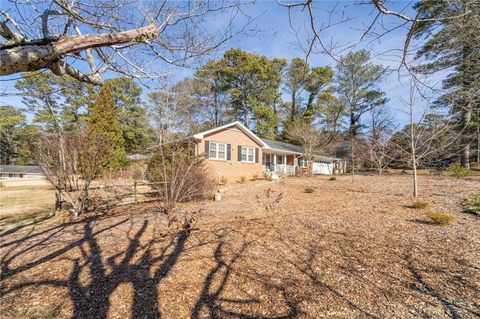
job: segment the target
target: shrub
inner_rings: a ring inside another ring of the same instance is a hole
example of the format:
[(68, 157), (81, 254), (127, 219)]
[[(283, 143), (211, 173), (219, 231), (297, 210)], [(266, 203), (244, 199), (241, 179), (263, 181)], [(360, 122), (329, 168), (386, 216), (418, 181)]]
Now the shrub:
[(451, 166), (447, 169), (448, 174), (457, 178), (463, 178), (471, 174), (471, 170), (462, 166), (458, 163), (456, 163)]
[(247, 178), (245, 176), (241, 176), (239, 181), (238, 182), (238, 183), (242, 183), (242, 184), (246, 182)]
[(221, 176), (218, 182), (218, 184), (222, 185), (226, 185), (228, 182), (228, 178), (224, 176)]
[(314, 192), (314, 188), (309, 186), (310, 187), (306, 187), (304, 191), (306, 192), (304, 193), (313, 193)]
[(445, 213), (439, 212), (427, 212), (426, 215), (435, 225), (439, 225), (442, 226), (447, 225), (453, 223), (456, 219), (456, 217)]
[(164, 205), (163, 210), (170, 216), (177, 203), (208, 196), (213, 191), (213, 184), (211, 180), (206, 167), (204, 158), (200, 156), (195, 156), (192, 150), (182, 145), (170, 144), (159, 148), (157, 152), (151, 157), (147, 167), (147, 178), (154, 183), (152, 186), (161, 195)]
[(463, 203), (464, 210), (469, 213), (478, 214), (480, 214), (480, 193), (476, 194), (475, 194), (464, 199), (462, 205)]
[(278, 205), (283, 198), (283, 192), (278, 192), (274, 191), (270, 188), (269, 187), (266, 191), (265, 189), (263, 196), (262, 194), (258, 194), (256, 195), (257, 203), (264, 209), (266, 213), (275, 213)]
[(428, 207), (429, 205), (430, 204), (426, 201), (421, 200), (417, 200), (415, 201), (411, 204), (412, 209), (413, 208), (418, 209), (423, 209)]
[(331, 181), (335, 181), (336, 179), (335, 175), (334, 177), (333, 175), (332, 178), (331, 176), (329, 180)]
[(271, 175), (265, 172), (263, 172), (263, 177), (265, 180), (272, 181)]
[(252, 181), (255, 181), (259, 179), (259, 178), (258, 174), (255, 174), (254, 176), (253, 174)]

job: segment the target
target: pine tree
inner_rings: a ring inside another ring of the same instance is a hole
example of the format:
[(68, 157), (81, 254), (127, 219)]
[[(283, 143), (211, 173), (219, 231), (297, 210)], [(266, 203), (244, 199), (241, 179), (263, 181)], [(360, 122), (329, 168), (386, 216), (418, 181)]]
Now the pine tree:
[(117, 118), (115, 102), (112, 96), (109, 83), (102, 86), (102, 87), (90, 111), (89, 119), (88, 120), (87, 133), (90, 138), (94, 139), (99, 135), (108, 138), (110, 145), (106, 162), (104, 164), (105, 168), (112, 169), (118, 169), (126, 165), (126, 160), (124, 146), (124, 140), (122, 136), (122, 131), (119, 122)]
[(449, 72), (442, 85), (446, 92), (437, 101), (438, 106), (447, 106), (456, 117), (462, 134), (460, 142), (462, 148), (461, 153), (461, 164), (465, 167), (470, 167), (470, 150), (473, 143), (473, 135), (478, 124), (478, 120), (475, 115), (480, 111), (480, 52), (478, 48), (480, 41), (480, 2), (476, 0), (454, 0), (450, 1), (436, 0), (421, 0), (415, 6), (419, 13), (419, 19), (424, 20), (417, 24), (414, 34), (417, 39), (426, 38), (423, 46), (417, 53), (417, 58), (427, 60), (422, 66), (417, 67), (417, 71), (428, 74), (440, 71), (448, 70)]

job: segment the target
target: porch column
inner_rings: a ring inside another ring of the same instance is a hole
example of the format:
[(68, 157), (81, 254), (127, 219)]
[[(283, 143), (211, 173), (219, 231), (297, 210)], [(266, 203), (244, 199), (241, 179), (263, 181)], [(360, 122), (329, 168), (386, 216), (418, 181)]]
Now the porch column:
[(286, 155), (282, 155), (283, 159), (283, 173), (286, 173), (287, 162), (286, 161)]
[(273, 154), (273, 165), (274, 163), (273, 168), (274, 166), (273, 171), (276, 172), (277, 159), (277, 155), (275, 154)]

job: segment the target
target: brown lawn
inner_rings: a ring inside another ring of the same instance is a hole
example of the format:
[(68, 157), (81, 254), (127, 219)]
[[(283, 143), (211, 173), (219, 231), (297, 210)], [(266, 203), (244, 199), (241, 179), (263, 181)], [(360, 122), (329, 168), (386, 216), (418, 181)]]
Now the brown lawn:
[[(480, 314), (480, 218), (462, 212), (460, 202), (463, 197), (480, 190), (480, 180), (476, 178), (461, 180), (443, 177), (423, 176), (419, 179), (422, 199), (430, 202), (430, 207), (423, 209), (410, 209), (410, 176), (358, 176), (353, 184), (350, 176), (342, 176), (331, 182), (327, 177), (291, 178), (282, 183), (259, 181), (231, 185), (221, 202), (207, 201), (182, 205), (184, 211), (203, 209), (193, 232), (165, 232), (165, 218), (155, 213), (153, 204), (120, 207), (101, 215), (92, 215), (76, 220), (45, 220), (33, 225), (21, 224), (3, 230), (1, 236), (2, 295), (0, 313), (13, 317), (44, 318), (369, 318), (478, 318)], [(454, 215), (458, 219), (454, 224), (442, 227), (429, 224), (425, 218), (426, 211), (439, 211)], [(284, 197), (273, 212), (267, 212), (261, 207), (271, 201), (280, 191)], [(275, 192), (267, 201), (263, 192), (270, 187)], [(304, 193), (305, 186), (315, 187), (314, 193)]]

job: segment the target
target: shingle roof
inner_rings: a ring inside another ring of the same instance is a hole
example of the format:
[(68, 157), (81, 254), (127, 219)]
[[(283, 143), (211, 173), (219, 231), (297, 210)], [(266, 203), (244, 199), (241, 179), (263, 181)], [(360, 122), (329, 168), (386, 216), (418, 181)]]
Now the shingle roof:
[(39, 166), (26, 166), (6, 165), (0, 165), (0, 173), (15, 173), (36, 174), (43, 174)]
[(303, 147), (296, 145), (286, 143), (278, 141), (268, 140), (270, 139), (261, 138), (261, 140), (271, 148), (277, 150), (299, 153), (303, 153)]
[(148, 156), (141, 154), (127, 154), (126, 157), (128, 160), (133, 161), (137, 161), (144, 160), (148, 159)]
[[(281, 151), (292, 152), (296, 153), (303, 154), (303, 147), (298, 145), (289, 144), (284, 142), (276, 141), (263, 138), (260, 139), (272, 149)], [(315, 155), (314, 156), (314, 160), (326, 162), (331, 162), (336, 161), (341, 159), (338, 158), (325, 156), (317, 154)]]

